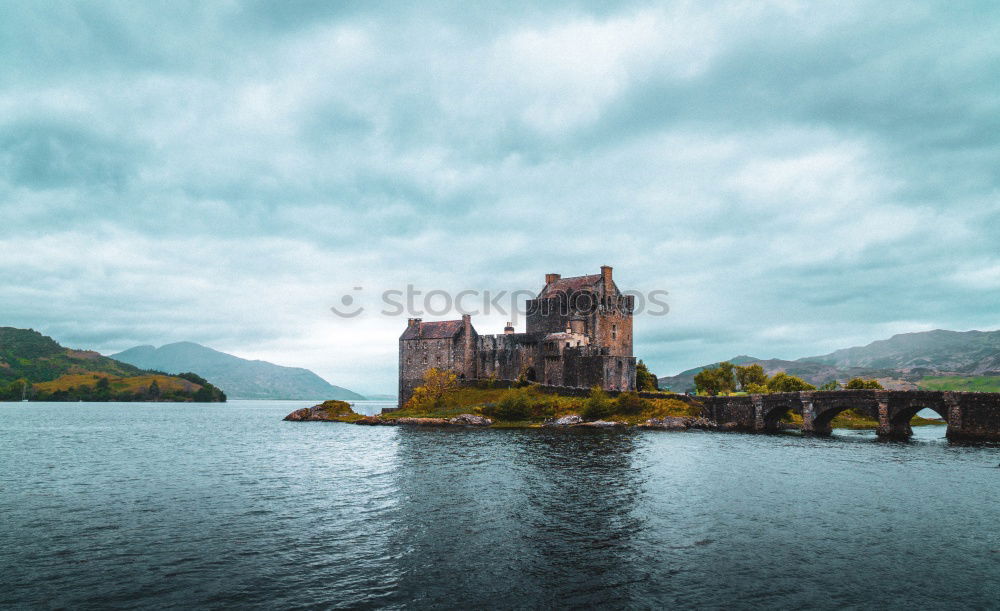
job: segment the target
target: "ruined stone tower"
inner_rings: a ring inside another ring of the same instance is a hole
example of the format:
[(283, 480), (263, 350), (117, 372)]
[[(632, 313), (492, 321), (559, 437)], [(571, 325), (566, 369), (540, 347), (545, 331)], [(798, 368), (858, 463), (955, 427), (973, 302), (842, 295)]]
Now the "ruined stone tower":
[(545, 274), (545, 285), (536, 298), (527, 303), (526, 333), (515, 333), (511, 324), (499, 335), (478, 335), (467, 314), (460, 320), (424, 322), (420, 319), (411, 319), (399, 340), (399, 406), (404, 405), (429, 368), (450, 369), (464, 379), (493, 378), (513, 381), (523, 374), (528, 380), (554, 386), (588, 387), (597, 386), (610, 390), (634, 390), (636, 360), (633, 354), (632, 319), (635, 298), (622, 294), (612, 279), (612, 267), (602, 266), (600, 274), (563, 278), (558, 274)]

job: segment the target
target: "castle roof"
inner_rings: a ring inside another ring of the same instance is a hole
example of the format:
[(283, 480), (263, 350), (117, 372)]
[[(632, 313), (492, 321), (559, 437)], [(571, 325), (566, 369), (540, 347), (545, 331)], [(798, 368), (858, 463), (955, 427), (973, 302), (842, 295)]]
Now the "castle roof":
[(549, 298), (558, 296), (560, 293), (568, 295), (577, 291), (592, 287), (601, 281), (601, 274), (594, 274), (574, 277), (561, 278), (548, 285), (543, 289), (538, 298)]
[(443, 339), (452, 338), (462, 331), (464, 325), (462, 320), (451, 320), (449, 321), (443, 321), (421, 322), (413, 326), (408, 326), (400, 338), (401, 340), (422, 339)]

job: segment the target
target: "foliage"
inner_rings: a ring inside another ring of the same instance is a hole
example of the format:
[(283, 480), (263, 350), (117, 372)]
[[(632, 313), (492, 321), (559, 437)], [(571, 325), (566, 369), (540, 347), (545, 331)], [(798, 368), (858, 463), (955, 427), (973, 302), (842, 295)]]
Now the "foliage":
[(778, 372), (768, 380), (767, 386), (770, 392), (794, 392), (810, 390), (815, 390), (815, 386), (809, 384), (800, 378), (788, 374), (784, 372)]
[(588, 397), (584, 403), (582, 417), (587, 420), (599, 420), (610, 417), (614, 412), (614, 405), (606, 393), (599, 387), (596, 386), (591, 389)]
[(853, 378), (846, 384), (845, 388), (849, 390), (870, 389), (882, 390), (883, 386), (875, 379), (871, 379)]
[(748, 390), (751, 385), (762, 386), (767, 386), (768, 378), (764, 371), (763, 367), (759, 364), (755, 363), (747, 366), (735, 366), (735, 374), (740, 388), (748, 392), (752, 392)]
[(764, 384), (751, 383), (743, 389), (750, 394), (768, 394), (770, 391), (766, 383)]
[(734, 366), (731, 362), (726, 361), (713, 368), (705, 369), (695, 375), (694, 380), (698, 394), (716, 395), (734, 392), (736, 389), (736, 381), (734, 373)]
[(518, 388), (525, 387), (531, 384), (531, 380), (529, 380), (528, 375), (528, 367), (523, 367), (520, 371), (516, 379), (514, 386)]
[(839, 383), (836, 379), (832, 379), (819, 387), (818, 390), (823, 391), (830, 391), (839, 390), (841, 387)]
[(647, 410), (652, 407), (652, 402), (642, 398), (636, 392), (622, 392), (616, 399), (614, 403), (614, 413), (626, 415), (637, 415)]
[(438, 408), (442, 406), (446, 393), (458, 387), (457, 374), (450, 370), (434, 368), (430, 368), (424, 373), (423, 384), (415, 388), (412, 396), (405, 407), (428, 409)]
[(636, 366), (636, 389), (639, 391), (654, 391), (658, 390), (658, 382), (656, 376), (652, 373), (649, 370), (645, 363), (641, 360), (639, 360)]

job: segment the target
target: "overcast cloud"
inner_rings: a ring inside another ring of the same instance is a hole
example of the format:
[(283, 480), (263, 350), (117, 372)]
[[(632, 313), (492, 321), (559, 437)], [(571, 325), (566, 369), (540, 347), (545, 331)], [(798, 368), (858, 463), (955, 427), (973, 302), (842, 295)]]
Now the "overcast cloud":
[[(192, 340), (238, 355), (311, 368), (336, 384), (369, 393), (395, 390), (396, 339), (406, 320), (367, 314), (345, 321), (328, 310), (359, 285), (366, 300), (409, 283), (425, 289), (539, 290), (546, 271), (578, 276), (612, 264), (620, 288), (669, 290), (670, 315), (636, 319), (636, 353), (661, 375), (742, 353), (792, 359), (916, 330), (1000, 327), (1000, 4), (993, 2), (838, 2), (526, 3), (418, 3), (176, 2), (4, 2), (0, 8), (0, 270), (0, 324), (36, 328), (71, 346), (111, 353), (131, 346)], [(477, 317), (479, 332), (500, 332), (504, 316)]]

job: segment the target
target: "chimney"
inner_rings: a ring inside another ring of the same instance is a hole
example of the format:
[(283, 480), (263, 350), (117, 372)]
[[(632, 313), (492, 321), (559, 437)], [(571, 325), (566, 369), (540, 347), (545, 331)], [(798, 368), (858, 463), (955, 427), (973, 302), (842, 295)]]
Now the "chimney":
[(556, 273), (547, 273), (545, 276), (545, 281), (546, 285), (550, 285), (557, 281), (561, 278), (561, 275)]
[(513, 334), (515, 331), (512, 322), (508, 321), (504, 329), (504, 334)]
[(613, 292), (612, 267), (605, 265), (601, 267), (602, 282), (605, 296), (611, 296)]
[(472, 334), (471, 314), (462, 314), (462, 320), (464, 329), (463, 346), (464, 377), (468, 379), (472, 379), (476, 377), (476, 363), (474, 355), (474, 346)]
[(408, 321), (408, 328), (416, 327), (419, 326), (422, 320), (421, 318), (409, 318)]

